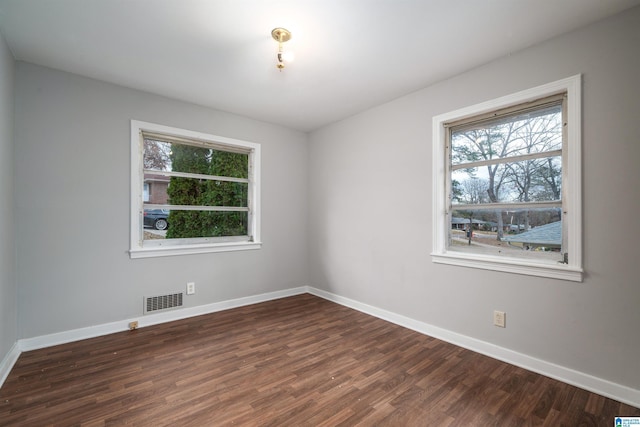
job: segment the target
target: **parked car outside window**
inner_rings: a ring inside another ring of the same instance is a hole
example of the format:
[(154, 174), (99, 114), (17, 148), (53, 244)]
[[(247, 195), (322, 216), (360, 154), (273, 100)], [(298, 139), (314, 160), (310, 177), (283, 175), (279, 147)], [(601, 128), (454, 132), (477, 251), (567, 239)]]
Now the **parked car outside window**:
[(166, 230), (169, 225), (168, 220), (168, 216), (170, 211), (166, 209), (144, 209), (144, 227), (152, 227), (158, 230)]

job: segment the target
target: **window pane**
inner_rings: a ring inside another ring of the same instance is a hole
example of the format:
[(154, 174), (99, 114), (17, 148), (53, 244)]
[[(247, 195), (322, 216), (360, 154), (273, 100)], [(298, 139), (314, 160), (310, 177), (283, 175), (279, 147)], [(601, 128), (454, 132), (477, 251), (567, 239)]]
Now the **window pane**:
[(211, 150), (207, 148), (179, 144), (171, 144), (170, 163), (171, 170), (175, 172), (183, 172), (199, 174), (209, 174), (210, 166), (210, 156)]
[(169, 222), (170, 226), (167, 234), (167, 238), (186, 238), (209, 237), (230, 236), (247, 235), (248, 212), (221, 212), (199, 211), (182, 211), (172, 210), (169, 216)]
[(239, 178), (248, 178), (248, 154), (234, 153), (216, 150), (211, 150), (211, 164), (209, 174), (212, 175)]
[(158, 233), (153, 233), (164, 237), (164, 235), (168, 226), (168, 222), (169, 210), (163, 209), (144, 209), (143, 214), (143, 227), (145, 230), (148, 229), (158, 230)]
[(149, 139), (144, 139), (144, 168), (150, 170), (180, 172), (248, 179), (248, 154), (235, 153), (192, 145), (173, 143)]
[(206, 180), (194, 178), (172, 177), (171, 176), (167, 190), (167, 204), (174, 205), (209, 206), (238, 207), (248, 207), (248, 192), (249, 184), (233, 182)]
[(543, 259), (557, 261), (561, 261), (562, 239), (562, 220), (560, 207), (550, 209), (514, 210), (454, 210), (451, 217), (448, 249), (459, 252), (533, 259)]
[[(215, 237), (234, 236), (248, 236), (248, 212), (226, 212), (165, 210), (156, 209), (147, 210), (144, 219), (144, 240), (171, 239)], [(162, 229), (158, 229), (153, 225), (157, 218), (165, 218), (166, 226), (161, 222)]]
[(452, 185), (452, 204), (469, 204), (550, 201), (561, 201), (562, 167), (562, 161), (561, 156), (552, 156), (516, 162), (502, 163), (457, 170), (451, 173)]
[(143, 201), (146, 203), (155, 204), (167, 204), (168, 198), (167, 190), (170, 178), (162, 175), (151, 173), (144, 173), (144, 197)]
[(143, 165), (144, 169), (151, 169), (161, 171), (171, 171), (171, 161), (170, 157), (171, 151), (171, 144), (167, 142), (152, 140), (148, 139), (144, 139)]
[(474, 127), (460, 127), (452, 129), (451, 136), (451, 161), (453, 165), (519, 156), (562, 149), (562, 117), (561, 104), (550, 108), (544, 108), (540, 110), (503, 118)]

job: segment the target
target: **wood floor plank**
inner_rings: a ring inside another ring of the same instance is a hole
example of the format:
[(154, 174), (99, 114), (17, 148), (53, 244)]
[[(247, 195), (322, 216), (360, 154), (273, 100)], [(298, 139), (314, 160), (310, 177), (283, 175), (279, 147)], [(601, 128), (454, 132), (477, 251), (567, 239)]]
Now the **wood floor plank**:
[(392, 324), (311, 295), (306, 294), (164, 324), (23, 353), (0, 390), (0, 426), (236, 426), (454, 426), (542, 426), (611, 425), (614, 416), (640, 416), (638, 409)]

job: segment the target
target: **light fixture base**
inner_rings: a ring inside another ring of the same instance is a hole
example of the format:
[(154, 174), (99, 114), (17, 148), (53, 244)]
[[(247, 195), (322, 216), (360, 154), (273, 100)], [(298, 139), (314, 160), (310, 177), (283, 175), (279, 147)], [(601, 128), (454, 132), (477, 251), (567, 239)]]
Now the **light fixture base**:
[(283, 28), (277, 27), (279, 28), (274, 28), (271, 33), (273, 38), (280, 43), (286, 42), (290, 40), (291, 38), (291, 32)]

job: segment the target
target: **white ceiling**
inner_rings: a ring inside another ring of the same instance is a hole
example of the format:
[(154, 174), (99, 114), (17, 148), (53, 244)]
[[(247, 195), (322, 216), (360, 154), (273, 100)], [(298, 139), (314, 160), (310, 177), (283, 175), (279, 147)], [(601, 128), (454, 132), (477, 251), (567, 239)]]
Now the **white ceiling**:
[[(222, 110), (304, 131), (309, 131), (516, 51), (640, 4), (640, 0), (0, 0), (0, 30), (16, 59), (70, 72)], [(284, 27), (292, 31), (292, 40), (285, 46), (295, 52), (296, 60), (280, 73), (275, 66), (276, 43), (269, 34), (274, 27)]]

